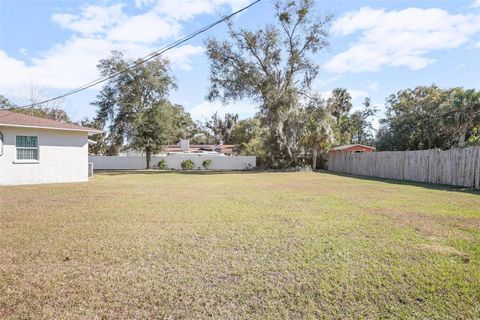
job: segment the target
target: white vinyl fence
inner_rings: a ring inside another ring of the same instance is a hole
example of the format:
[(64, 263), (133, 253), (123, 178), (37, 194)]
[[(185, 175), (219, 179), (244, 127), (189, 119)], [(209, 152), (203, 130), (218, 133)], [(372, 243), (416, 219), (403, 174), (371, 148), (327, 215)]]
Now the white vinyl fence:
[(333, 154), (329, 156), (328, 166), (328, 170), (333, 171), (365, 176), (422, 182), (443, 184), (480, 189), (480, 147), (469, 147), (471, 148), (449, 150), (447, 151), (433, 150), (411, 151), (395, 151), (364, 153), (340, 154)]
[[(241, 170), (252, 169), (256, 167), (256, 156), (225, 156), (191, 155), (175, 154), (177, 155), (163, 156), (151, 156), (151, 167), (157, 167), (160, 160), (163, 159), (167, 162), (167, 169), (181, 170), (181, 163), (185, 160), (192, 160), (195, 164), (195, 170), (204, 169), (202, 165), (203, 161), (207, 160), (211, 160), (210, 170)], [(146, 156), (90, 156), (88, 161), (93, 163), (93, 170), (123, 170), (146, 169)]]

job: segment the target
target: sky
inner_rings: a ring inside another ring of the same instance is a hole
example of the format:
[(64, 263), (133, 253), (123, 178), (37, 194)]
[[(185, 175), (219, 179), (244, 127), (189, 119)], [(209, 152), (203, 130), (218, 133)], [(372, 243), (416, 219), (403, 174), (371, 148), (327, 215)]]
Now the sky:
[[(251, 0), (178, 0), (92, 1), (72, 0), (56, 1), (0, 0), (0, 93), (16, 104), (26, 104), (32, 92), (41, 97), (48, 98), (61, 94), (96, 79), (99, 75), (96, 65), (100, 59), (109, 57), (111, 50), (121, 50), (130, 58), (139, 58), (248, 4)], [(330, 30), (330, 46), (314, 55), (313, 59), (321, 68), (311, 88), (328, 96), (332, 89), (339, 87), (347, 88), (352, 95), (354, 110), (360, 108), (365, 97), (369, 97), (380, 110), (375, 123), (382, 117), (386, 98), (402, 89), (434, 83), (442, 87), (480, 88), (480, 0), (390, 1), (325, 1), (317, 0), (315, 6), (317, 15), (333, 14), (334, 18)], [(169, 95), (172, 102), (182, 104), (195, 120), (202, 120), (217, 111), (221, 114), (233, 112), (244, 118), (254, 115), (257, 106), (249, 100), (226, 105), (205, 100), (209, 85), (209, 62), (204, 52), (204, 42), (207, 37), (228, 38), (224, 23), (171, 51), (166, 56), (171, 62), (173, 74), (177, 80), (178, 89)], [(254, 30), (274, 21), (273, 0), (264, 0), (232, 20), (236, 27)], [(90, 104), (102, 86), (97, 86), (62, 100), (61, 105), (75, 121), (94, 116), (95, 108)]]

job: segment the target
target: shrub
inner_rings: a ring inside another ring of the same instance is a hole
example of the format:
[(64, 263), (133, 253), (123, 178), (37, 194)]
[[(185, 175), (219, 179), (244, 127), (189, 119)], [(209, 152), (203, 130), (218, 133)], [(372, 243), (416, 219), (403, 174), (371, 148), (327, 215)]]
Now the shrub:
[(202, 164), (202, 165), (204, 168), (204, 169), (208, 170), (212, 163), (212, 160), (208, 159), (206, 160), (204, 160)]
[(165, 159), (161, 159), (158, 164), (158, 168), (162, 170), (168, 169), (167, 162), (166, 163)]
[(182, 170), (193, 170), (195, 166), (195, 163), (191, 160), (183, 160), (181, 164)]

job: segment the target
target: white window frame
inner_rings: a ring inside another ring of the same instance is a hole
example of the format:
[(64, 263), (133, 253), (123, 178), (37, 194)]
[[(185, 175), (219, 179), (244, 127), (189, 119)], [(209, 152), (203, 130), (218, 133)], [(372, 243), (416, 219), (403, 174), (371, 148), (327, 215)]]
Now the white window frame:
[[(19, 135), (15, 135), (15, 159), (14, 163), (24, 164), (33, 163), (39, 163), (40, 161), (40, 140), (38, 135), (25, 134), (21, 134)], [(17, 139), (18, 136), (35, 137), (36, 137), (37, 141), (37, 146), (36, 148), (30, 147), (17, 147), (16, 143)], [(17, 149), (32, 149), (37, 150), (37, 159), (18, 159), (17, 156)]]

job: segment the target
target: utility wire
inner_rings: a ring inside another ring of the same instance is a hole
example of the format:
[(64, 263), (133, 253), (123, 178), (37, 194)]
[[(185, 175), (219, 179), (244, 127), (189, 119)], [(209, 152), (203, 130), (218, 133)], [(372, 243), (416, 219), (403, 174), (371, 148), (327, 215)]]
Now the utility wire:
[(238, 14), (248, 9), (263, 0), (256, 0), (248, 5), (206, 26), (168, 45), (156, 50), (132, 64), (124, 69), (117, 72), (111, 75), (99, 78), (61, 95), (48, 99), (30, 104), (21, 106), (16, 106), (13, 108), (28, 108), (43, 104), (63, 98), (74, 94), (87, 89), (101, 83), (111, 79), (136, 67), (178, 46), (181, 44), (186, 42), (198, 35), (229, 19)]

